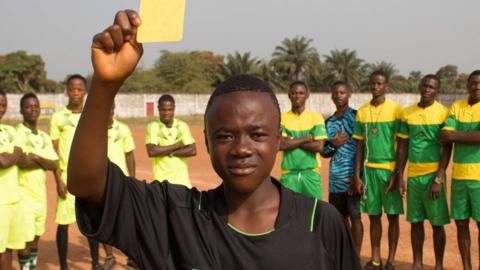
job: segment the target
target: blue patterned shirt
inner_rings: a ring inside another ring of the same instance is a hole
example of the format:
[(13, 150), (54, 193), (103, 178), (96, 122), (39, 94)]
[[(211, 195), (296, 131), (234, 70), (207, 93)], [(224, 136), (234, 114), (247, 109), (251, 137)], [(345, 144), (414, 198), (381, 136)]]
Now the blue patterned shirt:
[[(326, 120), (326, 128), (328, 140), (322, 153), (323, 156), (331, 156), (329, 171), (329, 193), (339, 193), (348, 191), (349, 185), (348, 178), (354, 176), (354, 169), (356, 150), (356, 140), (352, 138), (353, 130), (357, 111), (351, 108), (350, 108), (341, 119), (337, 118), (334, 114)], [(346, 144), (343, 145), (336, 149), (330, 142), (340, 130), (349, 134), (349, 139)]]

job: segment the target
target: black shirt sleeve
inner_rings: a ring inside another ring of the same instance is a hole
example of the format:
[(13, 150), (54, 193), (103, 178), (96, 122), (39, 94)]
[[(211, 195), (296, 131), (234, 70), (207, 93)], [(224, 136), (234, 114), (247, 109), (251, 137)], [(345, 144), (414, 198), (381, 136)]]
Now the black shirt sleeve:
[(333, 206), (324, 202), (318, 202), (319, 206), (317, 209), (318, 213), (317, 230), (317, 235), (321, 238), (333, 265), (335, 270), (350, 270), (361, 269), (361, 265), (350, 234), (344, 219)]
[[(77, 197), (76, 206), (78, 225), (82, 233), (103, 243), (113, 245), (135, 260), (141, 269), (171, 269), (171, 264), (168, 234), (167, 205), (172, 197), (176, 198), (180, 201), (187, 197), (188, 189), (183, 187), (172, 187), (167, 183), (155, 182), (151, 184), (128, 177), (114, 164), (110, 163), (108, 169), (108, 175), (106, 197), (103, 210)], [(173, 189), (174, 196), (168, 196), (169, 189)]]

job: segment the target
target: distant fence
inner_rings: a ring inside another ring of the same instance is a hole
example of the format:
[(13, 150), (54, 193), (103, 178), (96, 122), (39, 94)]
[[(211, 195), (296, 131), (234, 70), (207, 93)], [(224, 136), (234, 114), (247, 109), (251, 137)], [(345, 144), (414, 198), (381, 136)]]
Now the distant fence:
[[(119, 94), (116, 98), (116, 108), (115, 112), (116, 116), (123, 118), (135, 118), (158, 115), (157, 102), (159, 94)], [(176, 101), (176, 115), (182, 116), (187, 115), (203, 114), (210, 94), (173, 94)], [(307, 104), (308, 109), (325, 115), (329, 115), (333, 113), (335, 109), (329, 93), (312, 93)], [(47, 117), (66, 104), (68, 99), (65, 94), (41, 94), (39, 97), (41, 103), (42, 117)], [(8, 109), (5, 118), (12, 119), (20, 119), (19, 106), (20, 94), (8, 94)], [(418, 102), (419, 98), (419, 94), (389, 94), (387, 97), (397, 102), (403, 107)], [(367, 93), (354, 93), (350, 99), (350, 104), (353, 108), (357, 108), (371, 99), (371, 95)], [(454, 100), (467, 97), (464, 95), (446, 94), (439, 96), (439, 101), (445, 105), (450, 107)], [(290, 110), (290, 104), (287, 94), (277, 94), (278, 99), (282, 112)]]

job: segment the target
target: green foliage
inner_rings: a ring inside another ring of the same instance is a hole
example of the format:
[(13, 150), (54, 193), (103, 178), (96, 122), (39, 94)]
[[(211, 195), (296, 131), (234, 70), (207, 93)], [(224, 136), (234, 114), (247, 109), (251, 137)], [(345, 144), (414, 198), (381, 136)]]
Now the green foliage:
[(150, 69), (145, 69), (147, 70), (137, 68), (134, 72), (123, 84), (120, 91), (128, 93), (136, 93), (140, 92), (145, 93), (158, 93), (167, 92), (169, 88), (162, 78), (155, 74), (154, 70)]
[(343, 80), (348, 84), (352, 91), (359, 91), (361, 85), (362, 79), (365, 75), (365, 71), (364, 60), (357, 57), (357, 54), (355, 50), (351, 50), (345, 49), (342, 50), (336, 49), (330, 51), (330, 55), (325, 55), (328, 74), (326, 78), (329, 85), (331, 85), (334, 81), (339, 80)]
[(0, 59), (0, 88), (4, 89), (6, 92), (15, 93), (38, 92), (48, 92), (46, 93), (61, 91), (61, 86), (53, 81), (47, 79), (45, 68), (45, 64), (41, 56), (33, 54), (31, 56), (24, 51), (21, 50), (7, 54)]
[(260, 71), (260, 66), (261, 60), (255, 57), (251, 57), (250, 52), (246, 52), (242, 54), (237, 51), (233, 54), (228, 54), (226, 58), (226, 63), (222, 64), (222, 74), (225, 78), (233, 76), (242, 74), (259, 75)]

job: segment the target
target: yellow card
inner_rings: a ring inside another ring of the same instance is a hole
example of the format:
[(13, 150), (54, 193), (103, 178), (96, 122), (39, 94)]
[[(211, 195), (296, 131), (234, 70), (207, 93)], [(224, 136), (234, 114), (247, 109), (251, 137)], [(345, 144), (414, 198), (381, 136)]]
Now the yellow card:
[(140, 7), (140, 16), (142, 20), (142, 23), (138, 30), (137, 37), (137, 41), (141, 43), (148, 42), (163, 42), (180, 41), (183, 36), (183, 31), (185, 7), (185, 0), (141, 0)]

